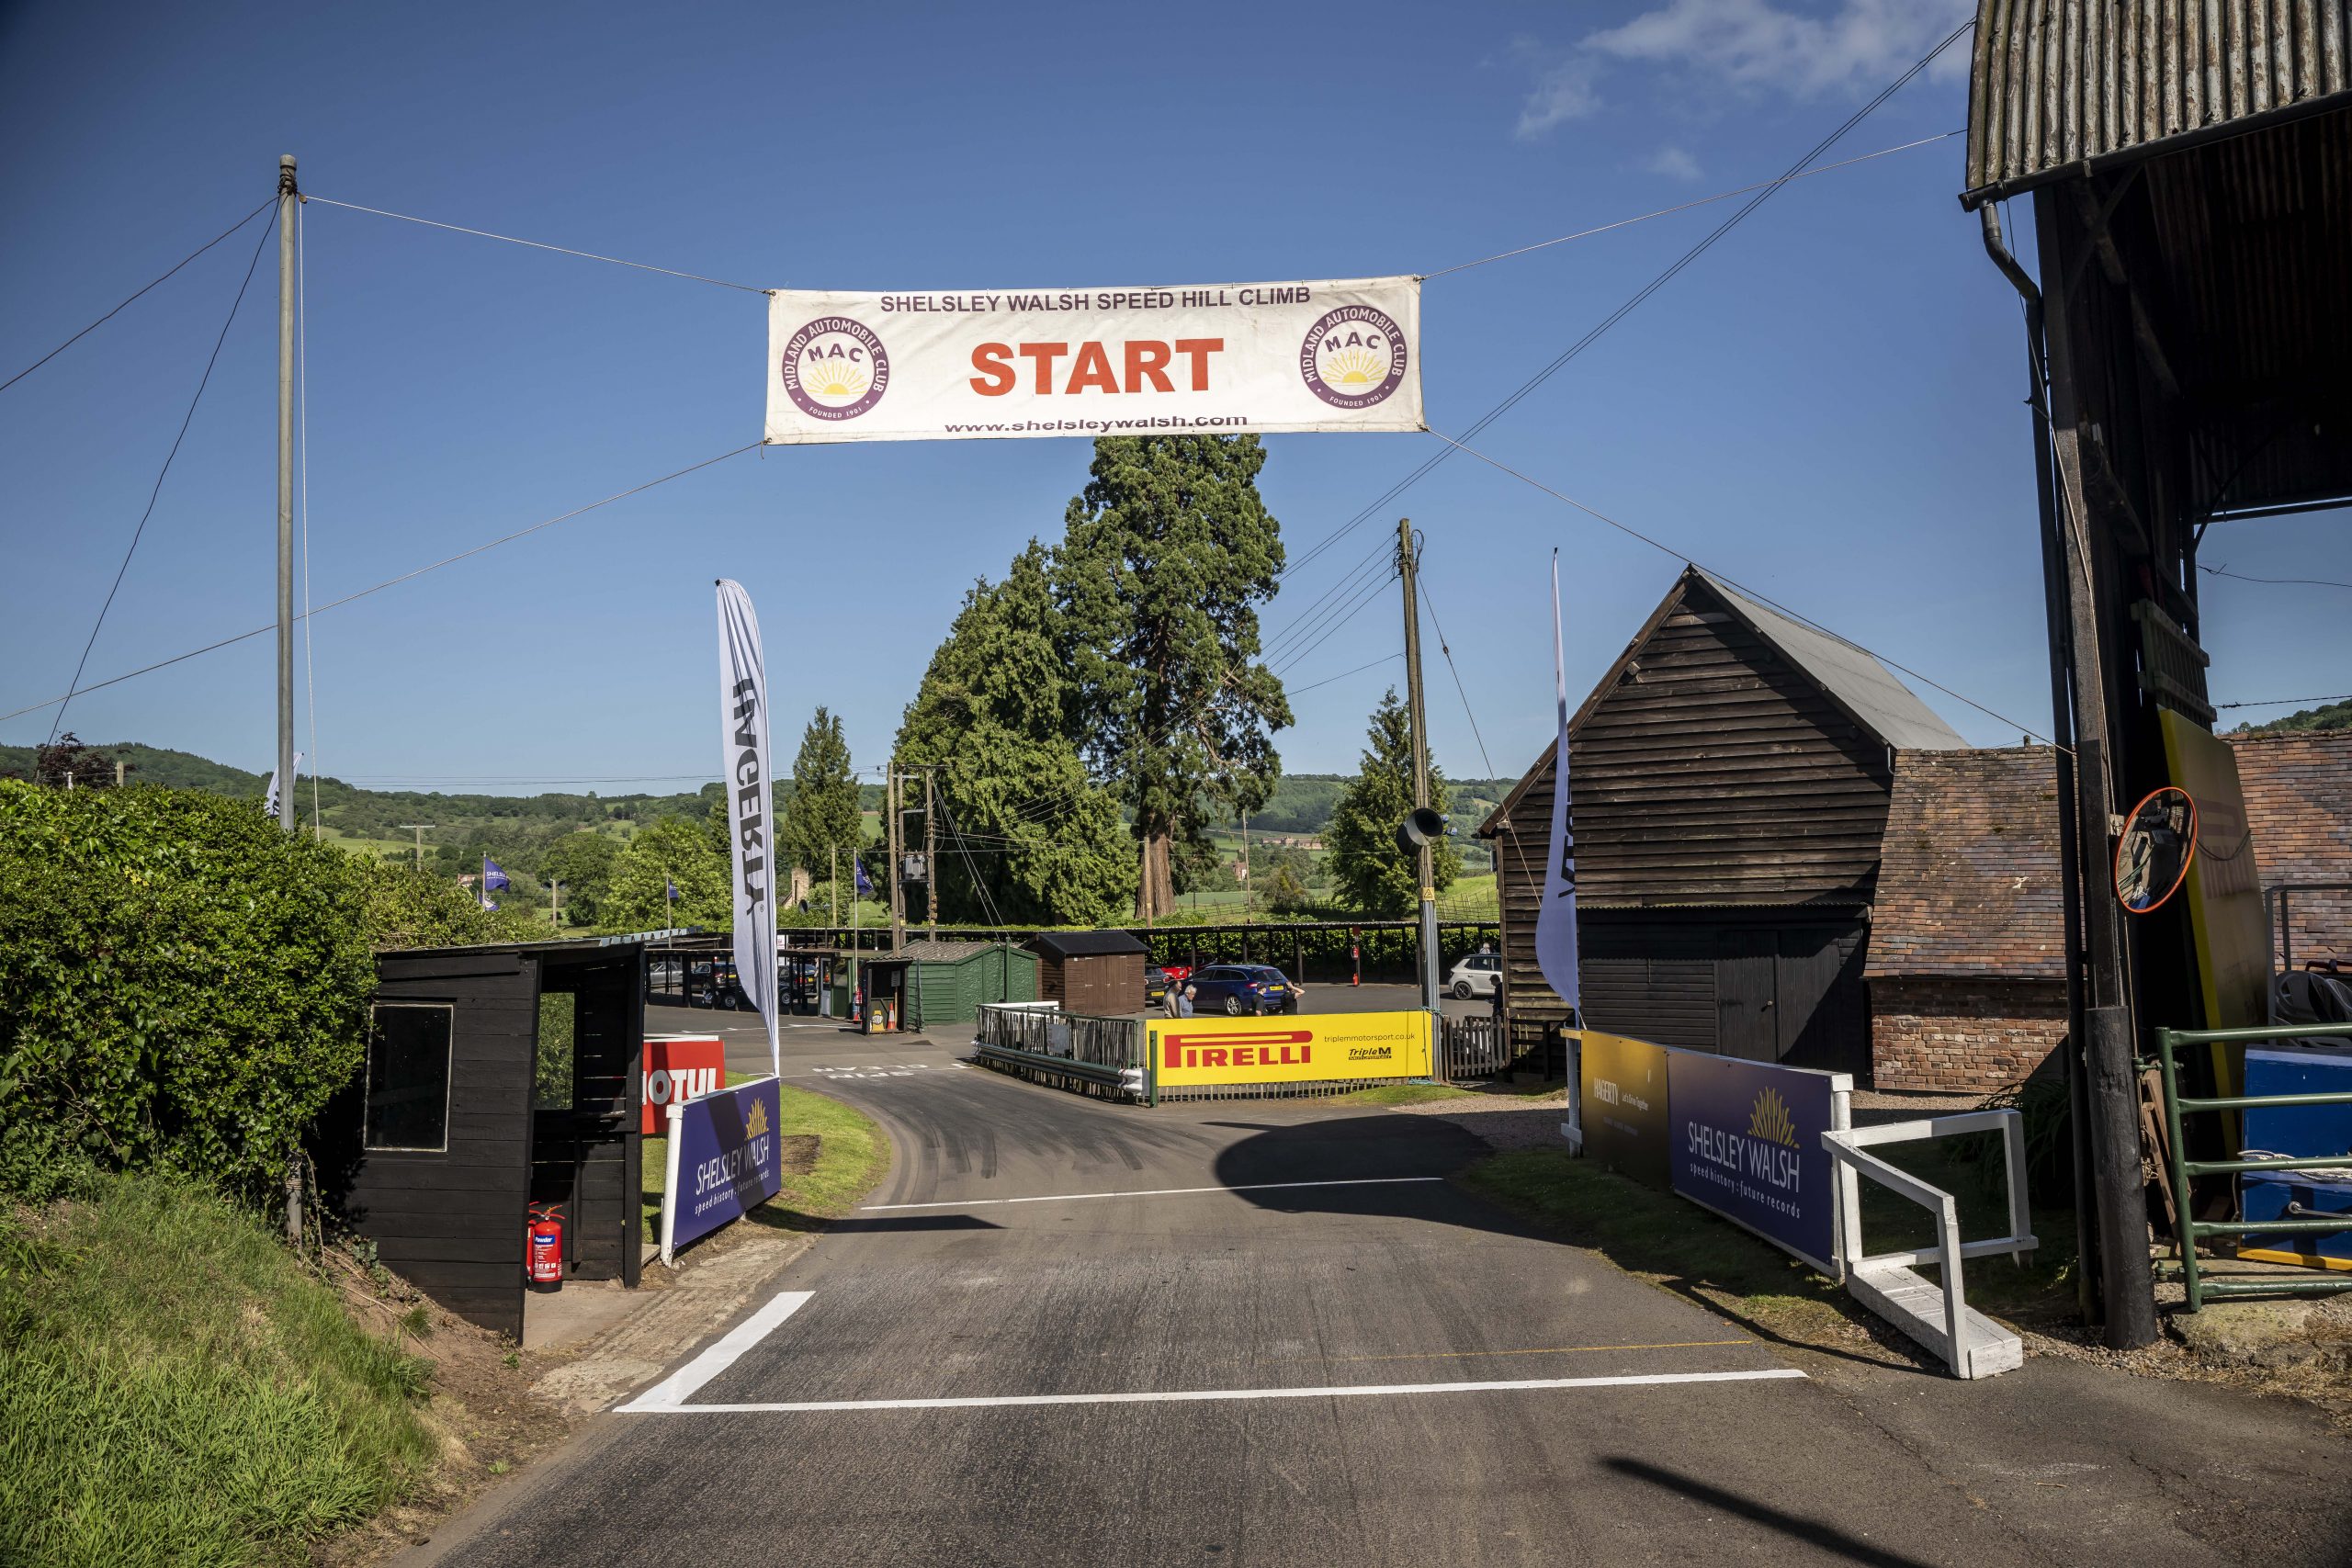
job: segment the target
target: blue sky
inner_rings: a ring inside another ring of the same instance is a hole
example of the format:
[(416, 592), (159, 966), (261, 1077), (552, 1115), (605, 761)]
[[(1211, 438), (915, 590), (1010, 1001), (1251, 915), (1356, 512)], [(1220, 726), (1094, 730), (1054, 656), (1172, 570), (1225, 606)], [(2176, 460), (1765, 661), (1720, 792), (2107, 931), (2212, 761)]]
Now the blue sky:
[[(1593, 6), (1061, 7), (147, 7), (17, 6), (0, 15), (1, 376), (12, 374), (266, 197), (284, 151), (314, 194), (759, 285), (870, 288), (1188, 283), (1425, 272), (1772, 175), (1967, 13), (1964, 0), (1638, 0)], [(1956, 202), (1961, 150), (1950, 140), (1793, 185), (1477, 442), (1482, 450), (1978, 700), (2014, 724), (1926, 694), (1975, 743), (2011, 743), (2049, 713), (2018, 310)], [(343, 778), (448, 787), (601, 779), (607, 793), (715, 776), (712, 578), (745, 581), (763, 617), (783, 751), (819, 702), (842, 712), (858, 764), (876, 765), (962, 592), (1058, 523), (1090, 457), (1080, 440), (797, 447), (751, 454), (318, 618), (315, 740), (300, 743)], [(322, 602), (752, 441), (760, 434), (765, 317), (757, 297), (311, 204), (306, 211), (311, 595)], [(260, 231), (215, 250), (0, 399), (0, 713), (62, 692)], [(1670, 582), (1678, 563), (1471, 459), (1454, 457), (1399, 502), (1427, 536), (1426, 580), (1486, 742), (1484, 758), (1442, 662), (1430, 675), (1439, 761), (1453, 774), (1516, 773), (1544, 748), (1552, 703), (1545, 561), (1562, 550), (1572, 694), (1597, 679)], [(88, 666), (98, 680), (268, 621), (273, 598), (275, 248), (257, 276)], [(1425, 395), (1433, 427), (1462, 429), (1729, 211), (1723, 203), (1430, 281), (1423, 296)], [(272, 641), (266, 636), (74, 701), (69, 728), (266, 767), (273, 743)], [(2334, 694), (2352, 660), (2341, 591), (2207, 581), (2217, 699)], [(1272, 436), (1262, 487), (1298, 557), (1434, 447), (1428, 435)], [(1295, 772), (1351, 769), (1391, 662), (1304, 692), (1280, 749)], [(2205, 558), (2251, 575), (2296, 576), (2343, 556), (2340, 518), (2240, 524)], [(1961, 127), (1964, 43), (1841, 142), (1836, 159)], [(1384, 600), (1283, 671), (1300, 688), (1396, 650), (1397, 615)], [(1295, 571), (1264, 619), (1276, 635), (1395, 526), (1392, 510)], [(47, 711), (0, 723), (0, 741), (41, 739)]]

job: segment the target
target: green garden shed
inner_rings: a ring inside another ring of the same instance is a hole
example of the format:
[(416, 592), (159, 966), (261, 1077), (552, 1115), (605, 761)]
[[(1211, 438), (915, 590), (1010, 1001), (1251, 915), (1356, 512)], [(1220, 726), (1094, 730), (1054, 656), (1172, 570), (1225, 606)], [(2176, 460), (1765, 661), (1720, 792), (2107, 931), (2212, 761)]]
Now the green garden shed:
[(979, 1006), (988, 1002), (1038, 1000), (1038, 961), (1035, 953), (1008, 944), (918, 939), (906, 943), (898, 955), (912, 960), (907, 985), (909, 1027), (924, 1031), (937, 1025), (978, 1021)]

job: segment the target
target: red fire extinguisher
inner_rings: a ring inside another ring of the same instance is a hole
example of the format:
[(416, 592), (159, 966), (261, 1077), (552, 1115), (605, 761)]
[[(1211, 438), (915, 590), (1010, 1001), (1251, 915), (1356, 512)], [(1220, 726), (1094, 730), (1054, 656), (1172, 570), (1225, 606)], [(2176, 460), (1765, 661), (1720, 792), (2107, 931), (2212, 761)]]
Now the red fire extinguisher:
[(560, 1285), (563, 1274), (562, 1223), (560, 1205), (534, 1203), (529, 1206), (530, 1220), (527, 1228), (527, 1277), (534, 1283)]
[(1350, 953), (1351, 964), (1351, 987), (1361, 987), (1361, 964), (1360, 928), (1350, 927)]

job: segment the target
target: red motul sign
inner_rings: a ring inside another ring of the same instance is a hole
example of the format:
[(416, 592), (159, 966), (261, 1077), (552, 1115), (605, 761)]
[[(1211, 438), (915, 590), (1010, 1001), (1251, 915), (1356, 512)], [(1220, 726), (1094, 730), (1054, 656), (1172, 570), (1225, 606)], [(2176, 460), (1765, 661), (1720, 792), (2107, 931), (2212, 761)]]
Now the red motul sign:
[(644, 1043), (641, 1132), (658, 1135), (666, 1133), (666, 1108), (674, 1100), (678, 1102), (714, 1092), (725, 1085), (724, 1043), (716, 1036), (663, 1035), (648, 1037)]

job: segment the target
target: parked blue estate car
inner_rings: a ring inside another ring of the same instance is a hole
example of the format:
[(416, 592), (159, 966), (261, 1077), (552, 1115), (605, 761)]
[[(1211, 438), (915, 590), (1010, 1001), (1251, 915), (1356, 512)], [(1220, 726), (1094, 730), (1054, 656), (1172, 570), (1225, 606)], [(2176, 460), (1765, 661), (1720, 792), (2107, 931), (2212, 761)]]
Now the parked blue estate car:
[(1281, 971), (1271, 966), (1253, 964), (1219, 964), (1202, 967), (1188, 976), (1188, 984), (1196, 988), (1195, 1010), (1204, 1013), (1218, 1010), (1232, 1015), (1297, 1010), (1302, 989), (1289, 981)]

